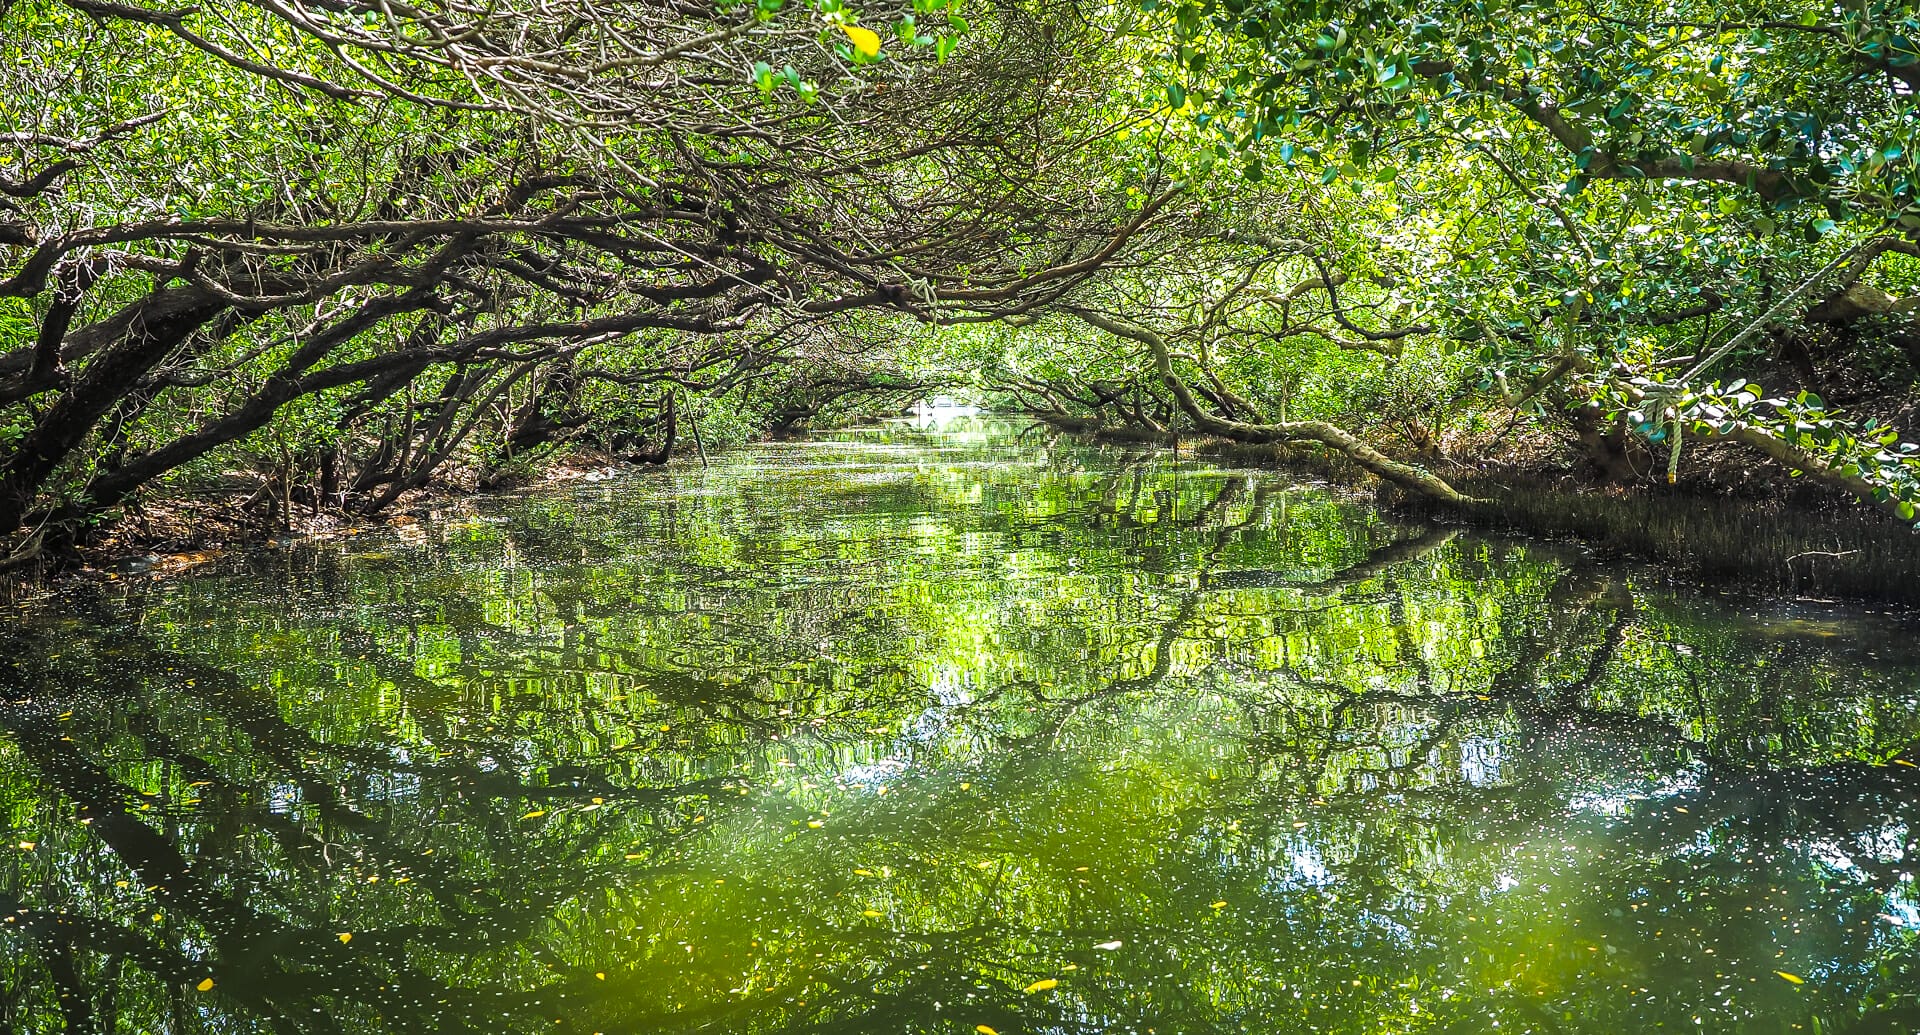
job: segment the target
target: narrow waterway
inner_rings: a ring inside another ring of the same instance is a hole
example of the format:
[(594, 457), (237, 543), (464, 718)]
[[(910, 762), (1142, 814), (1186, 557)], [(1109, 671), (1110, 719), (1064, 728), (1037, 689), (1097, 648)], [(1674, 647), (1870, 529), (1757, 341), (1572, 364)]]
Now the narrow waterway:
[(139, 575), (0, 617), (0, 1029), (19, 1032), (212, 1033), (1378, 1033), (1911, 1032), (1920, 1029), (1920, 621), (1817, 603), (1718, 596), (1550, 545), (1408, 524), (1283, 473), (1057, 442), (989, 421), (930, 431), (898, 427), (746, 449), (693, 465), (480, 500), (466, 513), (324, 543), (265, 549), (164, 580)]

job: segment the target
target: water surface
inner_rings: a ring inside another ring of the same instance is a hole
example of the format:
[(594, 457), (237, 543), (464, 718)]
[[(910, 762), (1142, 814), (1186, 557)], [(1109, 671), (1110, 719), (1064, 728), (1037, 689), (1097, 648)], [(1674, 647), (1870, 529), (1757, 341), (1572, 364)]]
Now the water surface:
[(19, 1032), (260, 1033), (1372, 1033), (1911, 1032), (1920, 1029), (1920, 642), (1914, 620), (1819, 603), (1722, 597), (1553, 546), (1406, 523), (1282, 473), (1056, 442), (988, 422), (933, 431), (898, 428), (743, 450), (716, 462), (533, 491), (405, 527), (232, 557), (188, 577), (124, 579), (0, 621), (0, 1028)]

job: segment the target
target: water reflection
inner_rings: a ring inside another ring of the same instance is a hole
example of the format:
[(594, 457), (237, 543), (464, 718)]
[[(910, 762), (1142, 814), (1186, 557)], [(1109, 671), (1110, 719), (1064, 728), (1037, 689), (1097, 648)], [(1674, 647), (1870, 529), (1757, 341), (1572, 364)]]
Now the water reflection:
[(714, 466), (530, 494), (392, 533), (245, 557), (201, 578), (140, 584), (16, 616), (0, 635), (0, 773), (9, 845), (0, 873), (0, 1023), (22, 1032), (1487, 1032), (1909, 1032), (1920, 1028), (1920, 899), (1912, 875), (1920, 815), (1920, 652), (1907, 621), (1839, 609), (1713, 599), (1558, 548), (1404, 525), (1281, 476), (1041, 441), (988, 422), (759, 448)]

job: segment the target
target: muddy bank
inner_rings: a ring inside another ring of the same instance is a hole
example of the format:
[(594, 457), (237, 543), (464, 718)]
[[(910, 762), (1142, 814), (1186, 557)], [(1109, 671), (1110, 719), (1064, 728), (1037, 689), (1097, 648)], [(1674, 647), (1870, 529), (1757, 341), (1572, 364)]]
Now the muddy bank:
[(582, 481), (593, 482), (654, 465), (620, 459), (598, 451), (582, 450), (556, 457), (542, 466), (481, 489), (470, 472), (457, 471), (404, 493), (371, 515), (346, 508), (263, 499), (255, 486), (212, 484), (130, 503), (112, 524), (103, 528), (89, 541), (66, 550), (45, 553), (0, 575), (0, 598), (38, 595), (73, 580), (111, 582), (126, 576), (164, 577), (188, 571), (227, 553), (254, 548), (346, 539), (383, 530), (406, 538), (424, 522), (462, 517), (483, 497)]
[[(1035, 420), (1033, 427), (1069, 437), (1208, 457), (1232, 464), (1297, 469), (1353, 491), (1374, 493), (1376, 504), (1407, 516), (1544, 538), (1574, 540), (1600, 555), (1642, 559), (1670, 567), (1675, 576), (1741, 592), (1854, 600), (1920, 608), (1920, 533), (1861, 507), (1802, 495), (1783, 500), (1739, 498), (1697, 486), (1622, 488), (1587, 484), (1563, 471), (1509, 470), (1495, 473), (1452, 466), (1441, 472), (1461, 490), (1486, 502), (1466, 508), (1444, 508), (1373, 480), (1349, 460), (1328, 452), (1279, 444), (1252, 445), (1221, 439), (1056, 420)], [(217, 494), (186, 495), (143, 502), (93, 545), (62, 566), (12, 573), (0, 582), (0, 593), (72, 578), (111, 580), (130, 573), (162, 575), (191, 569), (223, 552), (293, 540), (343, 538), (379, 528), (405, 530), (421, 521), (459, 514), (484, 495), (469, 483), (441, 481), (410, 493), (378, 516), (358, 517), (335, 510), (294, 507), (263, 514)], [(510, 488), (519, 489), (606, 478), (636, 467), (595, 452), (560, 457)]]
[[(1356, 488), (1374, 484), (1379, 504), (1409, 515), (1532, 536), (1575, 540), (1602, 555), (1636, 558), (1670, 566), (1675, 575), (1738, 591), (1920, 606), (1920, 531), (1855, 504), (1803, 492), (1785, 499), (1746, 499), (1708, 488), (1649, 486), (1628, 489), (1583, 483), (1559, 470), (1492, 472), (1453, 467), (1440, 470), (1458, 489), (1485, 502), (1466, 508), (1442, 508), (1373, 481), (1355, 465), (1330, 453), (1281, 445), (1249, 445), (1216, 438), (1179, 437), (1179, 452), (1242, 463), (1296, 468)], [(1043, 420), (1043, 426), (1109, 443), (1175, 448), (1174, 434)]]

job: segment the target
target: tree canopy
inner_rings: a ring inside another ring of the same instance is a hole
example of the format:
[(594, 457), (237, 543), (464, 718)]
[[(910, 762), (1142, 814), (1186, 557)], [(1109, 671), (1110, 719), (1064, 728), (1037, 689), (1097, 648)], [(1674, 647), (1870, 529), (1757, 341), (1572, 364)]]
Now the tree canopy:
[(1920, 378), (1920, 332), (1913, 327), (1920, 232), (1920, 20), (1892, 0), (1831, 5), (1477, 2), (895, 3), (419, 4), (263, 0), (178, 9), (116, 0), (13, 0), (0, 13), (0, 565), (22, 567), (83, 545), (154, 497), (224, 486), (264, 521), (286, 523), (295, 509), (373, 514), (439, 477), (499, 485), (560, 444), (659, 461), (697, 435), (719, 442), (857, 418), (938, 390), (971, 393), (1077, 427), (1210, 435), (1332, 453), (1414, 494), (1471, 506), (1454, 481), (1508, 454), (1553, 455), (1609, 481), (1674, 481), (1768, 465), (1911, 521), (1920, 498), (1920, 449), (1901, 438)]

